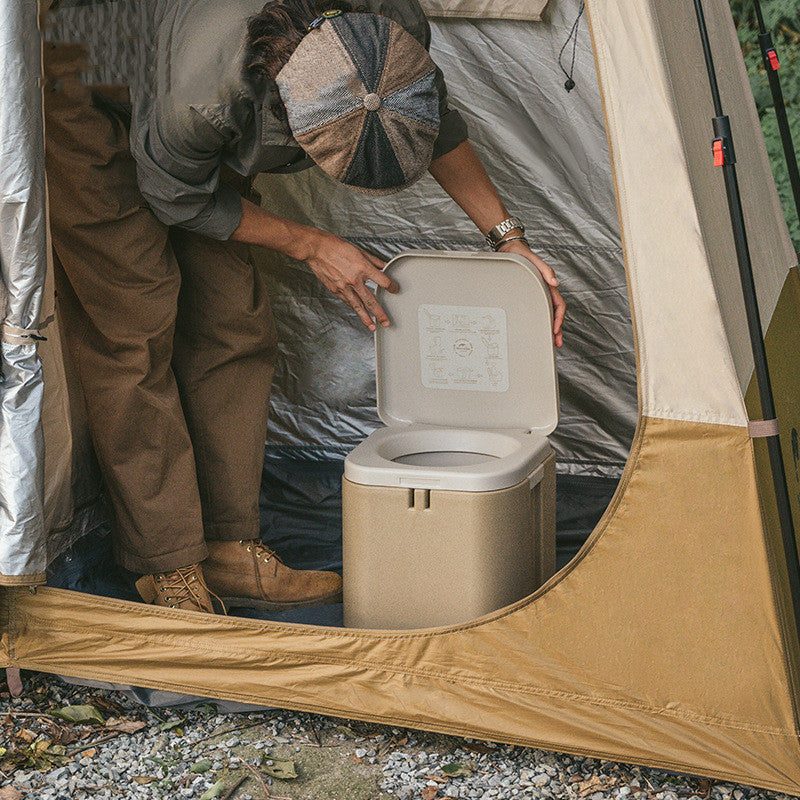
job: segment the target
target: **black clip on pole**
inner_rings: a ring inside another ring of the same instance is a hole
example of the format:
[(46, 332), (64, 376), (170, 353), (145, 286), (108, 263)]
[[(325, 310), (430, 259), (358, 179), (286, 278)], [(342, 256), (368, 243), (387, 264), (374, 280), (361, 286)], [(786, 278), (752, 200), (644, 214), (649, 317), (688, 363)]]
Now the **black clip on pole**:
[(780, 63), (771, 34), (766, 28), (762, 12), (760, 0), (754, 0), (754, 5), (759, 31), (758, 37), (764, 66), (768, 79), (785, 158), (790, 183), (795, 203), (796, 212), (800, 221), (800, 174), (797, 157), (789, 124), (779, 75)]
[(787, 569), (796, 630), (800, 639), (800, 561), (793, 523), (788, 489), (780, 441), (777, 431), (777, 421), (757, 298), (736, 170), (732, 133), (729, 119), (723, 112), (706, 23), (701, 0), (694, 0), (695, 8), (715, 113), (713, 124), (715, 138), (713, 143), (714, 163), (722, 168), (745, 306), (763, 418), (774, 424), (774, 430), (766, 436)]

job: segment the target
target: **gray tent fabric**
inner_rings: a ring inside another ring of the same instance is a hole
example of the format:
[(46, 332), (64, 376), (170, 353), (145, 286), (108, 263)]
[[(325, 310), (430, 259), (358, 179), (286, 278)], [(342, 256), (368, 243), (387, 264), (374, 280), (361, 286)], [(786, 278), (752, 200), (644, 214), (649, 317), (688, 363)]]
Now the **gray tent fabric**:
[(1, 92), (0, 102), (0, 303), (0, 320), (3, 324), (2, 355), (0, 362), (0, 583), (28, 582), (42, 576), (46, 566), (43, 498), (44, 494), (44, 447), (41, 423), (43, 390), (42, 369), (35, 340), (27, 337), (39, 327), (47, 258), (46, 217), (41, 90), (41, 56), (37, 3), (0, 0), (0, 86), (15, 88)]
[[(567, 94), (557, 57), (579, 12), (580, 0), (564, 0), (551, 6), (545, 22), (449, 19), (432, 21), (432, 56), (444, 71), (452, 103), (467, 120), (472, 141), (510, 209), (526, 222), (534, 249), (557, 270), (568, 305), (565, 345), (558, 358), (562, 418), (553, 439), (561, 473), (618, 477), (626, 459), (637, 417), (636, 372), (631, 324), (612, 178), (599, 91), (587, 25), (579, 26), (575, 68), (576, 89)], [(299, 448), (322, 459), (340, 458), (380, 424), (375, 411), (372, 339), (354, 315), (319, 284), (305, 267), (261, 250), (280, 333), (281, 351), (273, 389), (269, 443), (270, 448)], [(366, 198), (339, 186), (316, 168), (299, 174), (259, 176), (257, 183), (269, 210), (326, 228), (384, 257), (409, 249), (479, 249), (484, 246), (479, 233), (429, 176), (393, 198)], [(138, 84), (148, 78), (142, 56), (152, 35), (146, 4), (115, 2), (64, 8), (52, 13), (47, 38), (87, 42), (90, 49), (90, 82)], [(536, 84), (519, 76), (536, 74)]]

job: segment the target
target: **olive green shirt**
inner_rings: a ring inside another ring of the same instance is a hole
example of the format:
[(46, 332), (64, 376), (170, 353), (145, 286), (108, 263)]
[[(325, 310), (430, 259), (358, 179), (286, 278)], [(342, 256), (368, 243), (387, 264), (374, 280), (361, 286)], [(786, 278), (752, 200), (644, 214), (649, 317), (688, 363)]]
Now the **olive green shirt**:
[[(264, 0), (158, 0), (155, 13), (156, 36), (148, 82), (136, 92), (131, 140), (140, 189), (157, 217), (167, 224), (191, 230), (216, 239), (226, 240), (238, 226), (242, 215), (242, 198), (232, 187), (219, 179), (223, 163), (246, 177), (261, 172), (289, 172), (307, 168), (313, 163), (270, 110), (268, 98), (257, 97), (241, 75), (247, 18), (263, 8)], [(352, 10), (380, 14), (397, 21), (428, 49), (431, 30), (417, 0), (356, 0)], [(448, 108), (446, 87), (441, 72), (437, 70), (441, 122), (433, 158), (448, 152), (467, 138), (466, 126), (458, 112)]]

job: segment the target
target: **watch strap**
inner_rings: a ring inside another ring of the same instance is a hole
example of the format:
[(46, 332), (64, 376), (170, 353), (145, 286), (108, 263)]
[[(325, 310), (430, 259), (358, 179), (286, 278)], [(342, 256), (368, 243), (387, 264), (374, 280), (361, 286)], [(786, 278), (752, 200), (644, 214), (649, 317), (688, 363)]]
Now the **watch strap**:
[(486, 243), (494, 250), (507, 233), (515, 229), (519, 229), (524, 236), (525, 230), (524, 226), (518, 218), (511, 216), (492, 228), (486, 235)]

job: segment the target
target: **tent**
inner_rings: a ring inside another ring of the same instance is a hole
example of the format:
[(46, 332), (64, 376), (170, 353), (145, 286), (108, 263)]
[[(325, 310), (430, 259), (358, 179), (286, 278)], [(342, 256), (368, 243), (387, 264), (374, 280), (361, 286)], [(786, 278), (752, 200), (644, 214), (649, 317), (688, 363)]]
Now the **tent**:
[[(6, 296), (0, 412), (0, 665), (324, 713), (652, 765), (800, 794), (800, 652), (765, 445), (748, 422), (761, 418), (722, 177), (711, 161), (711, 103), (692, 4), (686, 0), (587, 0), (588, 29), (578, 27), (574, 91), (566, 93), (558, 56), (580, 9), (577, 0), (521, 4), (490, 0), (457, 0), (427, 7), (435, 16), (433, 54), (508, 205), (529, 221), (538, 250), (557, 268), (571, 307), (568, 348), (560, 359), (562, 422), (553, 439), (564, 475), (610, 477), (625, 462), (613, 499), (578, 554), (533, 595), (485, 617), (454, 627), (416, 631), (368, 631), (176, 612), (43, 585), (48, 562), (96, 526), (102, 514), (77, 399), (57, 341), (58, 316), (46, 280), (48, 260), (38, 40), (33, 4), (2, 0), (1, 85), (21, 87), (0, 100), (0, 259)], [(776, 194), (727, 0), (704, 0), (724, 104), (734, 123), (743, 199), (795, 519), (800, 521), (800, 403), (800, 275)], [(279, 319), (288, 330), (312, 329), (316, 336), (285, 346), (274, 393), (271, 448), (339, 456), (373, 425), (369, 342), (299, 267), (263, 254)], [(263, 176), (259, 187), (268, 206), (327, 227), (386, 254), (413, 247), (474, 249), (476, 236), (429, 181), (370, 206), (311, 171), (297, 176)], [(89, 43), (88, 80), (103, 81), (141, 78), (150, 33), (145, 3), (64, 4), (47, 35)], [(40, 329), (44, 384), (34, 341), (19, 337)]]

